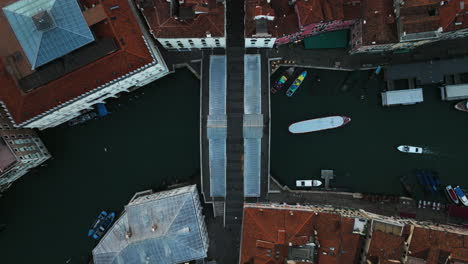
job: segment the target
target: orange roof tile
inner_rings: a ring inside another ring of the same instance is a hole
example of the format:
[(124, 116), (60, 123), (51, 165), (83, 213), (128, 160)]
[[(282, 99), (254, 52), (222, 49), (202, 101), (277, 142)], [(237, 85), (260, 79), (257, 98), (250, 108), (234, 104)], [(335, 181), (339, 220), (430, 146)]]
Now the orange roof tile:
[(197, 6), (208, 2), (208, 13), (204, 13), (198, 14), (192, 19), (182, 21), (177, 19), (177, 17), (170, 14), (170, 4), (165, 0), (150, 0), (154, 4), (154, 8), (144, 8), (142, 12), (147, 21), (152, 32), (155, 38), (206, 38), (208, 31), (212, 37), (224, 37), (224, 7), (223, 3), (217, 3), (216, 0), (202, 1), (197, 0), (193, 1), (188, 1), (180, 7)]
[(394, 13), (393, 0), (361, 0), (362, 10), (362, 17), (363, 21), (362, 30), (362, 45), (375, 45), (393, 43), (397, 43), (398, 39), (397, 26), (395, 22), (395, 17)]
[(439, 262), (439, 258), (450, 255), (453, 260), (468, 261), (468, 236), (454, 233), (435, 230), (420, 227), (416, 227), (413, 232), (413, 236), (409, 248), (409, 255), (421, 258), (427, 261), (427, 263), (445, 263), (443, 262)]
[(275, 17), (274, 21), (268, 21), (268, 31), (271, 36), (276, 37), (281, 37), (285, 35), (291, 34), (299, 31), (298, 23), (296, 14), (293, 7), (288, 4), (288, 0), (271, 0), (271, 3), (268, 3), (267, 0), (245, 0), (245, 37), (253, 37), (256, 33), (256, 23), (255, 18), (259, 9), (263, 10), (272, 10)]
[(264, 263), (279, 264), (284, 262), (288, 255), (288, 249), (290, 244), (295, 246), (306, 245), (314, 235), (314, 231), (318, 232), (315, 243), (320, 244), (317, 255), (319, 264), (344, 263), (355, 263), (358, 259), (362, 239), (361, 235), (353, 234), (354, 219), (341, 216), (337, 214), (323, 213), (314, 214), (314, 212), (293, 210), (262, 208), (245, 208), (244, 212), (241, 254), (241, 264), (248, 263), (262, 264)]
[[(154, 61), (142, 37), (143, 34), (127, 1), (111, 0), (102, 1), (82, 0), (82, 4), (89, 7), (93, 4), (102, 4), (107, 15), (105, 23), (98, 23), (91, 28), (97, 38), (105, 36), (111, 36), (118, 42), (119, 50), (72, 72), (58, 79), (52, 81), (28, 93), (24, 93), (17, 87), (15, 79), (8, 72), (5, 63), (5, 54), (1, 55), (3, 60), (0, 64), (0, 82), (4, 91), (0, 94), (0, 100), (5, 103), (16, 124), (21, 124), (51, 109), (94, 89), (99, 86), (148, 64)], [(10, 4), (11, 0), (0, 0), (0, 7)], [(110, 10), (109, 7), (120, 5), (118, 9)], [(3, 13), (0, 11), (0, 19), (3, 20)]]

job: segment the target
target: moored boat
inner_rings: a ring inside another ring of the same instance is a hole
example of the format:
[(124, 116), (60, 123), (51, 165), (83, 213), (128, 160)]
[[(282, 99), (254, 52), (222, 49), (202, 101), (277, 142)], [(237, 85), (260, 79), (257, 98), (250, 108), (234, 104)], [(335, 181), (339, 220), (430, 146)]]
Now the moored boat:
[(459, 204), (459, 200), (458, 197), (455, 192), (451, 185), (447, 185), (449, 186), (446, 186), (445, 190), (448, 198), (449, 198), (449, 200), (455, 204)]
[(344, 116), (328, 116), (330, 117), (325, 117), (306, 120), (294, 123), (289, 126), (289, 131), (294, 134), (297, 134), (313, 132), (331, 129), (340, 127), (345, 125), (351, 121), (351, 118)]
[(286, 82), (292, 75), (294, 71), (294, 67), (290, 67), (284, 72), (280, 78), (271, 89), (271, 91), (273, 94), (282, 89)]
[(300, 86), (304, 80), (307, 75), (307, 71), (303, 71), (295, 80), (293, 83), (286, 92), (286, 95), (289, 97), (291, 97), (296, 91)]
[(455, 109), (466, 112), (468, 112), (468, 100), (464, 100), (464, 101), (459, 102), (455, 105)]
[(322, 185), (322, 181), (318, 180), (297, 180), (296, 183), (296, 187), (318, 187)]
[(454, 190), (458, 197), (460, 201), (464, 206), (468, 206), (468, 199), (465, 194), (460, 187), (461, 186), (458, 186), (454, 188)]
[(402, 152), (407, 153), (422, 154), (423, 152), (423, 148), (419, 147), (412, 146), (406, 145), (401, 145), (397, 147), (398, 150)]
[(92, 236), (97, 230), (103, 221), (106, 217), (107, 216), (107, 212), (105, 211), (101, 211), (100, 213), (91, 227), (88, 232), (88, 236)]
[(88, 121), (97, 117), (97, 113), (95, 112), (89, 112), (74, 118), (67, 122), (69, 126), (74, 126), (79, 124), (84, 123)]
[(101, 223), (94, 234), (93, 233), (93, 238), (96, 239), (98, 239), (102, 237), (109, 228), (113, 222), (115, 217), (115, 213), (114, 212), (110, 212)]

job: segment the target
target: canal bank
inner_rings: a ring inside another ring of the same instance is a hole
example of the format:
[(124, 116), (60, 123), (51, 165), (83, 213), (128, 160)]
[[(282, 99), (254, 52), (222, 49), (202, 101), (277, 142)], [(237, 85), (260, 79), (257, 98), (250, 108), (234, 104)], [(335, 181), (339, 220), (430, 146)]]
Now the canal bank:
[[(382, 79), (370, 79), (371, 71), (352, 72), (317, 70), (312, 69), (297, 93), (291, 99), (285, 96), (284, 91), (271, 96), (272, 117), (271, 152), (271, 174), (283, 184), (294, 186), (297, 179), (320, 179), (320, 169), (334, 169), (336, 176), (332, 183), (333, 187), (347, 191), (398, 194), (404, 194), (399, 178), (415, 169), (424, 168), (432, 169), (438, 172), (442, 183), (468, 186), (468, 180), (464, 177), (465, 165), (468, 160), (463, 150), (468, 146), (464, 133), (468, 125), (465, 121), (468, 116), (464, 113), (453, 109), (453, 103), (440, 101), (440, 90), (435, 86), (424, 86), (424, 103), (416, 105), (385, 108), (381, 107), (380, 92), (385, 86)], [(288, 132), (288, 126), (294, 122), (329, 115), (344, 115), (352, 117), (352, 122), (344, 127), (332, 130), (300, 135), (293, 135)], [(416, 145), (426, 147), (430, 153), (419, 156), (405, 154), (397, 151), (395, 147), (402, 144)], [(277, 73), (281, 73), (284, 69), (280, 69)]]
[(40, 132), (41, 136), (54, 159), (47, 162), (47, 166), (39, 168), (16, 182), (0, 201), (0, 224), (6, 224), (6, 228), (0, 234), (0, 245), (2, 249), (1, 263), (66, 263), (85, 263), (95, 244), (94, 240), (86, 237), (87, 230), (101, 209), (113, 210), (119, 213), (135, 192), (152, 188), (160, 189), (175, 182), (189, 180), (194, 177), (199, 180), (199, 80), (194, 77), (190, 71), (183, 69), (109, 103), (110, 115), (75, 127), (62, 126)]

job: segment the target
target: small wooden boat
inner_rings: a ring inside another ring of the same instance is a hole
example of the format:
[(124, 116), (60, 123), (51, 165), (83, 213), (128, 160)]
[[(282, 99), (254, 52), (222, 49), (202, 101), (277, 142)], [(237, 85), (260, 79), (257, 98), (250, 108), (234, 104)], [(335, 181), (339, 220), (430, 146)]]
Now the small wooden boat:
[(445, 190), (448, 198), (449, 198), (449, 200), (455, 204), (459, 204), (459, 200), (458, 197), (455, 192), (451, 185), (447, 185), (449, 186), (446, 186)]
[(107, 212), (105, 211), (101, 211), (100, 213), (89, 230), (88, 232), (88, 236), (92, 236), (97, 230), (103, 221), (106, 217), (107, 216)]
[(286, 95), (289, 97), (291, 97), (296, 91), (300, 86), (304, 80), (307, 75), (307, 71), (303, 71), (296, 79), (292, 85), (289, 88), (286, 92)]
[(271, 93), (275, 94), (278, 91), (282, 89), (286, 82), (292, 75), (294, 72), (294, 67), (290, 67), (284, 72), (280, 78), (271, 89)]

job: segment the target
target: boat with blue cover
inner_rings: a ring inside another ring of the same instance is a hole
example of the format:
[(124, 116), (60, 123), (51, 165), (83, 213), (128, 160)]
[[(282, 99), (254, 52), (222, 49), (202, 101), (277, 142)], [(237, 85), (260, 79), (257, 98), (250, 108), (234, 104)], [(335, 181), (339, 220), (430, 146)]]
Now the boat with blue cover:
[(302, 83), (307, 75), (307, 71), (303, 71), (295, 80), (293, 83), (286, 92), (286, 94), (289, 98), (290, 97), (295, 93)]
[(468, 199), (465, 194), (460, 187), (461, 186), (458, 186), (454, 188), (454, 190), (458, 197), (460, 202), (465, 206), (468, 206)]
[(114, 212), (110, 212), (101, 223), (94, 234), (93, 233), (93, 238), (96, 239), (98, 239), (102, 237), (107, 231), (113, 222), (115, 218), (115, 214)]
[(94, 235), (94, 234), (99, 227), (103, 221), (107, 216), (108, 215), (106, 211), (101, 211), (100, 213), (91, 227), (88, 232), (88, 233), (89, 238), (90, 236)]

